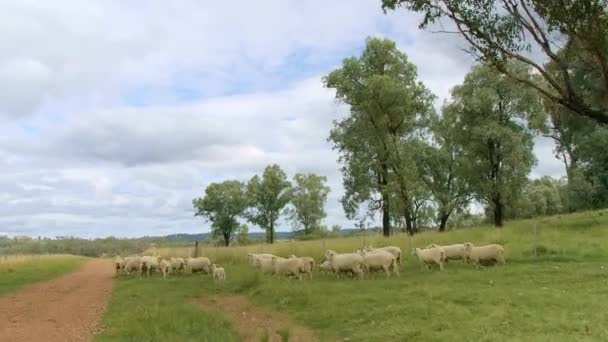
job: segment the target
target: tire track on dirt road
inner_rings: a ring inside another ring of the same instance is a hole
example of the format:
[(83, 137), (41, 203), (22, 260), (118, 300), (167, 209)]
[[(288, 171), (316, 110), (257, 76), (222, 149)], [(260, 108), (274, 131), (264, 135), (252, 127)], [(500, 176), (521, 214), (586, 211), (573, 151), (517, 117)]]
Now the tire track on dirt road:
[(20, 342), (25, 341), (43, 341), (47, 342), (62, 341), (89, 341), (97, 331), (99, 321), (106, 307), (112, 287), (114, 274), (111, 260), (95, 259), (86, 263), (76, 271), (62, 275), (54, 279), (30, 285), (16, 291), (0, 297), (0, 341)]

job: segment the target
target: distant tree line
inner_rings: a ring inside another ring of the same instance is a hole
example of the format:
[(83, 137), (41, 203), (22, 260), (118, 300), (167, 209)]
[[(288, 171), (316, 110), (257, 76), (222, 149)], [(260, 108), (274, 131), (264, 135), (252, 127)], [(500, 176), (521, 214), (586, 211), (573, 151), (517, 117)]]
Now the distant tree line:
[(236, 233), (240, 244), (247, 244), (248, 226), (241, 222), (247, 221), (262, 228), (266, 233), (266, 240), (270, 243), (274, 242), (277, 223), (282, 216), (287, 217), (293, 224), (294, 230), (300, 231), (305, 235), (310, 235), (324, 228), (321, 224), (326, 215), (324, 208), (330, 189), (326, 184), (327, 180), (325, 176), (319, 176), (313, 173), (293, 175), (293, 184), (288, 180), (284, 171), (278, 165), (274, 164), (266, 167), (261, 177), (255, 174), (247, 183), (236, 180), (227, 180), (222, 182), (209, 184), (205, 189), (204, 197), (192, 199), (195, 212), (195, 216), (201, 216), (208, 221), (213, 235), (222, 238), (225, 246), (229, 245)]

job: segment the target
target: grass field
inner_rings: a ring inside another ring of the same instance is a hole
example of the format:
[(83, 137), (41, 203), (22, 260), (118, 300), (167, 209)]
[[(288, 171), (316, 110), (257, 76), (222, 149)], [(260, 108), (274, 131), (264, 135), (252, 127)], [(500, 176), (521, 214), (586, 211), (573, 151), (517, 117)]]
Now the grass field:
[(8, 256), (0, 256), (0, 295), (33, 282), (41, 281), (53, 278), (61, 274), (74, 270), (84, 262), (87, 258), (68, 255), (12, 255)]
[[(293, 318), (314, 329), (323, 341), (348, 338), (352, 341), (441, 341), (459, 339), (470, 341), (608, 341), (608, 211), (597, 211), (535, 220), (510, 222), (502, 229), (483, 227), (450, 231), (445, 233), (430, 232), (418, 234), (411, 241), (406, 235), (356, 237), (247, 247), (202, 249), (202, 253), (227, 269), (227, 281), (221, 285), (214, 285), (209, 276), (179, 276), (168, 279), (122, 279), (118, 282), (105, 323), (114, 328), (100, 337), (111, 336), (135, 337), (139, 333), (151, 340), (189, 340), (197, 331), (225, 331), (226, 336), (216, 336), (217, 342), (234, 338), (227, 323), (216, 317), (208, 317), (197, 310), (193, 302), (197, 296), (208, 296), (214, 293), (236, 293), (245, 295), (261, 306), (287, 313)], [(423, 270), (408, 254), (398, 278), (385, 279), (380, 274), (364, 280), (345, 279), (337, 280), (333, 276), (316, 274), (312, 281), (273, 278), (255, 273), (245, 262), (245, 255), (251, 251), (314, 256), (317, 262), (323, 261), (323, 250), (351, 251), (367, 242), (377, 246), (397, 244), (406, 252), (412, 246), (424, 246), (430, 243), (455, 243), (465, 241), (504, 244), (507, 255), (507, 265), (480, 269), (457, 262), (448, 263), (444, 272)], [(190, 255), (191, 249), (159, 249), (162, 255)], [(148, 332), (162, 327), (169, 329), (175, 334)], [(532, 234), (536, 223), (537, 235)]]

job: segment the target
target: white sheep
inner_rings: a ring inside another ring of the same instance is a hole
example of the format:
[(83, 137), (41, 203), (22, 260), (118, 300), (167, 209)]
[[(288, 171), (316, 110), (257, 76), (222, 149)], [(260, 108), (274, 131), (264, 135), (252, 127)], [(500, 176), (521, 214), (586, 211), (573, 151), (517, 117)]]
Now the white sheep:
[(146, 271), (146, 275), (149, 276), (151, 271), (156, 270), (159, 268), (159, 258), (156, 256), (142, 256), (140, 260), (139, 269), (139, 273), (140, 277), (141, 275), (144, 270)]
[(426, 247), (429, 248), (440, 248), (444, 250), (445, 256), (444, 263), (450, 260), (464, 260), (465, 250), (465, 244), (440, 245), (432, 244)]
[(195, 258), (189, 257), (186, 261), (186, 271), (189, 273), (193, 273), (201, 271), (205, 273), (209, 274), (211, 270), (210, 265), (211, 267), (211, 262), (209, 258), (205, 257), (201, 257)]
[(465, 254), (464, 259), (468, 262), (469, 260), (473, 261), (478, 268), (480, 263), (497, 262), (504, 265), (506, 263), (504, 255), (504, 246), (497, 244), (492, 244), (483, 246), (475, 247), (472, 243), (468, 242), (464, 244), (465, 246)]
[(185, 261), (184, 259), (180, 257), (176, 258), (175, 257), (171, 257), (169, 260), (169, 261), (171, 265), (172, 271), (177, 272), (181, 271), (185, 271)]
[(364, 261), (362, 256), (358, 253), (349, 253), (339, 254), (331, 250), (327, 250), (325, 253), (325, 257), (329, 262), (331, 266), (333, 271), (338, 278), (339, 272), (344, 271), (350, 271), (358, 275), (361, 280), (364, 274)]
[(438, 264), (441, 270), (443, 270), (443, 261), (445, 257), (445, 253), (442, 248), (435, 247), (433, 248), (422, 249), (420, 248), (414, 248), (412, 251), (412, 255), (417, 257), (419, 261), (422, 264), (428, 267), (431, 264)]
[(273, 258), (275, 258), (279, 260), (284, 260), (286, 259), (281, 257), (275, 256), (271, 258), (263, 257), (256, 257), (254, 258), (255, 264), (255, 268), (263, 273), (274, 273), (275, 271), (275, 266), (273, 262)]
[(133, 271), (139, 272), (140, 265), (140, 261), (141, 257), (137, 256), (129, 256), (124, 259), (124, 261), (125, 265), (123, 269), (126, 274), (130, 276)]
[(387, 246), (383, 247), (375, 248), (371, 246), (367, 246), (364, 250), (368, 252), (379, 250), (388, 252), (395, 256), (398, 264), (401, 265), (401, 259), (402, 251), (400, 247), (394, 246)]
[(172, 268), (170, 261), (163, 259), (159, 262), (159, 268), (161, 273), (164, 279), (165, 277), (171, 272)]
[(333, 270), (331, 265), (329, 261), (327, 260), (325, 261), (319, 265), (319, 268), (321, 272), (332, 272)]
[(226, 277), (224, 268), (222, 267), (217, 266), (216, 264), (212, 264), (211, 267), (212, 272), (214, 281), (215, 280), (224, 281)]
[(289, 259), (290, 258), (296, 258), (300, 259), (301, 263), (301, 268), (300, 272), (309, 275), (309, 279), (312, 279), (312, 273), (314, 269), (315, 263), (315, 262), (314, 258), (310, 257), (298, 257), (294, 255), (290, 255)]
[(277, 275), (285, 275), (287, 276), (291, 275), (296, 276), (300, 280), (302, 279), (301, 272), (303, 265), (303, 261), (299, 258), (290, 258), (286, 259), (275, 256), (271, 260), (272, 264), (274, 268), (274, 273)]
[(392, 266), (394, 274), (399, 275), (397, 259), (392, 253), (382, 250), (377, 249), (369, 252), (363, 250), (359, 252), (363, 258), (364, 263), (364, 267), (366, 271), (379, 270), (384, 270), (386, 274), (387, 278), (390, 277), (390, 269)]
[(120, 256), (116, 256), (113, 261), (114, 271), (115, 269), (115, 274), (117, 277), (120, 273), (120, 272), (124, 270), (125, 264), (125, 260)]
[(259, 259), (270, 259), (275, 255), (266, 253), (259, 254), (253, 253), (249, 253), (248, 256), (248, 260), (251, 265), (255, 267), (256, 267), (258, 258)]

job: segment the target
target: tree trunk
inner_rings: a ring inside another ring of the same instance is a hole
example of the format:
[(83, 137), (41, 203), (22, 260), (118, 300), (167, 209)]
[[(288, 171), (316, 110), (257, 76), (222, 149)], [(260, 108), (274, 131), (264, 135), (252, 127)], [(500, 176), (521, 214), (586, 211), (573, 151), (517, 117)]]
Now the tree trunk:
[(448, 214), (442, 213), (440, 217), (440, 221), (439, 232), (444, 232), (446, 229), (446, 227), (449, 216)]
[(224, 235), (223, 233), (225, 247), (228, 247), (229, 246), (231, 234), (228, 232), (224, 232)]
[(414, 235), (415, 231), (413, 225), (412, 218), (410, 213), (409, 210), (406, 210), (405, 214), (406, 226), (406, 231), (407, 231), (409, 235)]
[(383, 195), (383, 215), (382, 219), (383, 225), (383, 236), (390, 236), (390, 222), (389, 199), (387, 195)]
[(274, 243), (274, 222), (272, 221), (270, 222), (269, 243), (272, 244)]
[(494, 221), (494, 225), (499, 228), (503, 226), (503, 214), (504, 205), (502, 204), (501, 195), (496, 195), (493, 202)]

